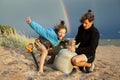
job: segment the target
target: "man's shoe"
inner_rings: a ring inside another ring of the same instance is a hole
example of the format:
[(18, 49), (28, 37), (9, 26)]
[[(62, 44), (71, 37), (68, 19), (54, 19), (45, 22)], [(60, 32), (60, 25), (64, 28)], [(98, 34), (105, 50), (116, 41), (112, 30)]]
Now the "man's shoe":
[(84, 67), (79, 67), (80, 71), (84, 72)]
[(88, 73), (93, 72), (95, 67), (94, 62), (93, 64), (92, 62), (90, 67), (85, 67), (86, 73)]

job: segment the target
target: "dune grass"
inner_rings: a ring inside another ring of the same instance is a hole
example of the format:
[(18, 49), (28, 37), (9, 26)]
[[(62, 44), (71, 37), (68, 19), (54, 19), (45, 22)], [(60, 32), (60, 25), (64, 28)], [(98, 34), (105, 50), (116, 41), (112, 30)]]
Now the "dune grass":
[(5, 35), (9, 35), (14, 34), (15, 36), (16, 32), (16, 31), (12, 26), (8, 25), (0, 25), (0, 34)]
[(0, 45), (6, 47), (24, 47), (25, 44), (29, 42), (33, 42), (35, 40), (31, 38), (32, 39), (25, 37), (27, 36), (16, 34), (18, 35), (8, 35), (10, 36), (6, 35), (2, 36), (3, 38), (0, 39)]
[(9, 47), (24, 47), (25, 44), (29, 42), (34, 42), (34, 38), (28, 38), (24, 35), (17, 34), (15, 29), (8, 25), (0, 25), (0, 46)]

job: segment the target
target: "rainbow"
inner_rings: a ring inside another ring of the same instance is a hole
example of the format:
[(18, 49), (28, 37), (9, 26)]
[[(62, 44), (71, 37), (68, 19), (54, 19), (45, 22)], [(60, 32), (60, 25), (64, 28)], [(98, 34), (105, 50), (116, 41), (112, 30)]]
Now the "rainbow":
[(61, 6), (63, 10), (64, 20), (65, 18), (65, 25), (66, 23), (68, 33), (70, 33), (71, 29), (70, 31), (70, 23), (67, 11), (66, 7), (63, 0), (61, 0)]

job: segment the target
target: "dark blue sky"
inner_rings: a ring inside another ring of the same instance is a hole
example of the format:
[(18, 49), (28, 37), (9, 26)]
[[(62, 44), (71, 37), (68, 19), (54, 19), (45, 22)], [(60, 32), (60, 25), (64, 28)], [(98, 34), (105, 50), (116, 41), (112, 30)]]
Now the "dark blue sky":
[[(18, 33), (26, 34), (28, 36), (39, 36), (25, 23), (25, 19), (27, 16), (31, 16), (32, 20), (34, 20), (46, 27), (50, 27), (55, 25), (58, 24), (60, 19), (64, 19), (63, 9), (61, 6), (61, 0), (0, 0), (0, 24), (7, 24), (12, 26), (16, 29)], [(80, 25), (79, 18), (89, 9), (91, 9), (95, 15), (95, 26), (99, 29), (101, 36), (101, 38), (119, 38), (120, 40), (120, 15), (120, 0), (64, 0), (64, 4), (66, 5), (67, 12), (69, 16), (70, 23), (71, 29), (71, 33), (66, 35), (66, 37), (75, 37), (75, 36), (77, 33), (78, 26)]]
[(79, 21), (81, 16), (89, 9), (91, 9), (95, 15), (95, 26), (99, 29), (101, 37), (102, 38), (119, 38), (120, 40), (120, 21), (119, 23), (120, 19), (120, 0), (70, 0), (68, 3), (68, 0), (65, 0), (65, 3), (68, 10), (69, 18), (70, 16), (70, 21), (72, 29), (72, 31), (71, 35), (74, 36), (76, 35), (77, 28), (81, 23)]

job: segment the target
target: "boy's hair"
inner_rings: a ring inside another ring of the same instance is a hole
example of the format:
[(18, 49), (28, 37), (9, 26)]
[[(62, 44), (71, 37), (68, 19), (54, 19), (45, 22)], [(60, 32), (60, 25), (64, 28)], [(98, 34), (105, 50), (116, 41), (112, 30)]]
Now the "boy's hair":
[(58, 33), (60, 29), (65, 29), (67, 34), (67, 27), (63, 24), (65, 24), (63, 20), (61, 20), (60, 24), (56, 26), (55, 27), (55, 32)]
[(93, 15), (91, 10), (87, 10), (89, 11), (83, 15), (80, 20), (81, 24), (82, 22), (83, 24), (84, 20), (88, 19), (89, 23), (90, 22), (94, 20), (94, 13)]

